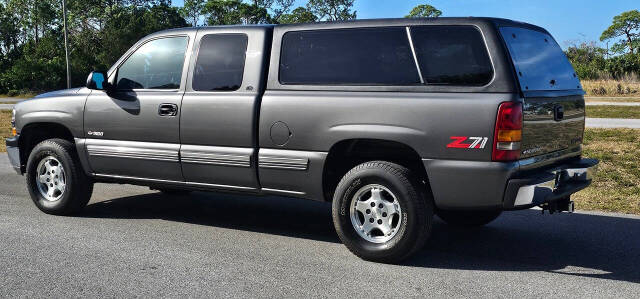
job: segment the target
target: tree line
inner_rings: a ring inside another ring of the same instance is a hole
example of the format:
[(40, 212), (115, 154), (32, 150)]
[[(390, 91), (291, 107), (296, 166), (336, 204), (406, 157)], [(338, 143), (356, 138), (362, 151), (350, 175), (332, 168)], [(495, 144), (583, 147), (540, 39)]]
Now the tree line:
[[(88, 73), (94, 70), (106, 70), (136, 41), (148, 34), (165, 29), (192, 26), (232, 24), (259, 24), (264, 23), (281, 24), (355, 19), (354, 0), (309, 0), (304, 6), (294, 7), (295, 0), (185, 0), (183, 7), (173, 7), (170, 0), (66, 0), (68, 33), (72, 86), (83, 86)], [(66, 71), (63, 26), (62, 0), (0, 0), (0, 90), (0, 94), (13, 94), (61, 89), (66, 87)], [(442, 12), (427, 4), (415, 8), (407, 17), (438, 17)]]
[(624, 79), (638, 81), (640, 77), (640, 11), (636, 10), (630, 10), (614, 17), (611, 25), (601, 34), (600, 41), (609, 43), (610, 41), (612, 46), (604, 48), (595, 42), (583, 42), (574, 44), (567, 48), (566, 53), (573, 65), (578, 75), (581, 79), (597, 80), (608, 79), (622, 80)]
[[(134, 43), (147, 34), (166, 29), (193, 26), (233, 24), (282, 24), (357, 19), (357, 13), (354, 8), (355, 0), (308, 0), (304, 5), (295, 7), (295, 0), (185, 0), (182, 7), (171, 6), (171, 0), (66, 0), (68, 33), (72, 86), (82, 86), (91, 70), (106, 70)], [(0, 94), (8, 93), (33, 92), (61, 89), (66, 86), (66, 72), (62, 12), (62, 0), (0, 0), (0, 86)], [(582, 79), (599, 78), (603, 76), (616, 77), (628, 74), (638, 74), (640, 69), (640, 14), (637, 10), (624, 13), (614, 19), (613, 25), (602, 34), (603, 39), (619, 41), (612, 46), (613, 55), (593, 44), (576, 45), (568, 48), (567, 53)], [(421, 4), (412, 9), (405, 17), (439, 17), (443, 12), (428, 4)]]

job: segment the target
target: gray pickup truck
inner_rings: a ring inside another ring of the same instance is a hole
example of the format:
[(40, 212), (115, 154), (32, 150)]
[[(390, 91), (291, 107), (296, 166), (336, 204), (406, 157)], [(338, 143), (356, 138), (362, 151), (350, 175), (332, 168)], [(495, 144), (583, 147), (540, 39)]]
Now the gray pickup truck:
[(24, 175), (32, 200), (44, 213), (68, 215), (78, 212), (89, 202), (94, 182), (141, 184), (168, 194), (186, 193), (194, 190), (236, 192), (257, 195), (278, 195), (332, 202), (333, 220), (338, 236), (353, 253), (367, 260), (395, 263), (418, 251), (429, 236), (434, 215), (453, 225), (469, 226), (488, 224), (504, 211), (539, 207), (550, 212), (573, 211), (570, 195), (590, 185), (597, 161), (580, 157), (585, 122), (584, 93), (573, 68), (552, 36), (543, 28), (511, 20), (488, 18), (442, 18), (368, 20), (291, 25), (226, 26), (176, 29), (156, 33), (139, 40), (108, 72), (91, 72), (85, 87), (47, 93), (15, 105), (13, 124), (16, 135), (6, 141), (10, 161), (17, 172)]

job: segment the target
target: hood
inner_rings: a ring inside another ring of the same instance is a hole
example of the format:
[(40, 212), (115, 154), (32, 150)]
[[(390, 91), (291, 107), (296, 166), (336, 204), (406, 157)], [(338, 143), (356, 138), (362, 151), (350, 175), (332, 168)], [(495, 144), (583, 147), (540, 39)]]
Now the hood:
[(79, 92), (82, 88), (83, 87), (79, 87), (77, 88), (67, 89), (49, 92), (38, 95), (33, 98), (38, 98), (57, 97), (62, 96), (73, 95)]

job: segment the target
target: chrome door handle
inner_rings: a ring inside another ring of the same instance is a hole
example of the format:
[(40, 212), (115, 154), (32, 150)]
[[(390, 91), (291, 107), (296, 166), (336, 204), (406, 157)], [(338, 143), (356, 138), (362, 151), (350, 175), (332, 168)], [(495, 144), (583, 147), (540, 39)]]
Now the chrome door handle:
[(175, 104), (169, 104), (165, 103), (160, 105), (158, 109), (158, 114), (161, 116), (176, 116), (178, 112), (178, 106)]

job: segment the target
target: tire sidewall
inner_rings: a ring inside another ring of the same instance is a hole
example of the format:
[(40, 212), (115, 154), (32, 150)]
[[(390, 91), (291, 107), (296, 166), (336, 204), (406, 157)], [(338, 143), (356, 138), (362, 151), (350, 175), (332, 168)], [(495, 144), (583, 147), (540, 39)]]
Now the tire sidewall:
[[(395, 256), (399, 250), (406, 247), (408, 242), (415, 242), (418, 231), (418, 226), (421, 225), (416, 212), (415, 202), (408, 199), (414, 197), (419, 196), (418, 190), (413, 190), (412, 186), (407, 186), (396, 176), (380, 168), (365, 168), (349, 174), (341, 181), (335, 192), (333, 205), (334, 219), (336, 226), (347, 238), (342, 242), (350, 242), (347, 246), (351, 245), (357, 248), (360, 253), (366, 258), (373, 259), (379, 259), (388, 256)], [(393, 193), (400, 204), (402, 212), (402, 218), (396, 235), (391, 239), (383, 243), (374, 243), (366, 240), (359, 235), (353, 227), (350, 216), (351, 201), (356, 192), (361, 188), (370, 184), (378, 184), (387, 188)]]
[[(44, 211), (51, 212), (61, 212), (70, 205), (73, 197), (74, 186), (76, 183), (74, 173), (72, 158), (60, 145), (49, 141), (45, 141), (34, 148), (29, 157), (26, 168), (27, 184), (31, 197), (37, 207)], [(55, 201), (50, 201), (43, 197), (39, 192), (36, 180), (37, 167), (41, 160), (49, 156), (56, 158), (62, 165), (65, 171), (65, 180), (66, 186), (65, 191), (61, 198)]]

